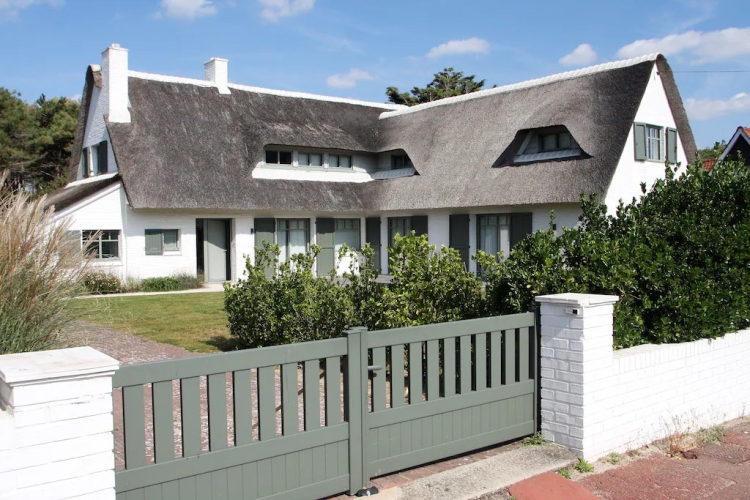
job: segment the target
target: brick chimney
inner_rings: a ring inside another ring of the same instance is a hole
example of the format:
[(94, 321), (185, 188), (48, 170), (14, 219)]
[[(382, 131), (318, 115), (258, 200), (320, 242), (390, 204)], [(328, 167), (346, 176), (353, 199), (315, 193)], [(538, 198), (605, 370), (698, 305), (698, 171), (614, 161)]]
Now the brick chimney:
[(102, 54), (102, 73), (103, 85), (101, 97), (105, 100), (107, 107), (108, 118), (111, 123), (130, 123), (131, 119), (129, 109), (128, 84), (128, 49), (121, 48), (119, 44), (111, 44)]
[(230, 94), (230, 91), (228, 87), (228, 60), (220, 58), (212, 58), (204, 64), (204, 68), (205, 80), (215, 83), (218, 89), (220, 94)]

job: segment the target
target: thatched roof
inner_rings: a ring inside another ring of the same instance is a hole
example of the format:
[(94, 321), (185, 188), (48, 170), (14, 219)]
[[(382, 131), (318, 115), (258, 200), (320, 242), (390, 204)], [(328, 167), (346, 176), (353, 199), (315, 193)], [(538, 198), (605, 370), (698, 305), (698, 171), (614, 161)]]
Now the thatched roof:
[(44, 204), (47, 207), (54, 206), (56, 211), (60, 211), (76, 203), (121, 180), (120, 175), (115, 173), (114, 175), (107, 175), (99, 178), (95, 177), (90, 178), (85, 181), (79, 181), (76, 183), (57, 190), (46, 196)]
[[(325, 212), (399, 210), (578, 202), (581, 191), (605, 196), (654, 67), (657, 63), (686, 153), (692, 159), (695, 153), (694, 140), (669, 66), (661, 55), (519, 85), (490, 90), (401, 111), (388, 111), (381, 106), (287, 96), (232, 87), (230, 95), (220, 95), (215, 87), (131, 76), (129, 83), (132, 123), (108, 125), (112, 146), (131, 206), (136, 208), (310, 211)], [(402, 149), (408, 153), (420, 175), (358, 184), (331, 182), (253, 179), (252, 171), (268, 144), (346, 150), (374, 153)], [(515, 166), (503, 160), (516, 153), (526, 130), (564, 124), (585, 152), (576, 158)], [(94, 80), (87, 74), (87, 85)]]

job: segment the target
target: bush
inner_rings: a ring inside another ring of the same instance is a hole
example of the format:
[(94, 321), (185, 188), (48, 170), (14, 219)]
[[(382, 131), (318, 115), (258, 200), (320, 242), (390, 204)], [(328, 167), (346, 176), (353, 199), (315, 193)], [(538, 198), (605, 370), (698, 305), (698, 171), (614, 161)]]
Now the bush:
[(201, 288), (203, 284), (203, 276), (186, 273), (181, 273), (165, 277), (148, 278), (141, 280), (129, 277), (124, 281), (115, 275), (99, 270), (87, 273), (84, 277), (84, 284), (89, 293), (96, 294), (130, 293), (135, 292), (153, 292), (176, 291)]
[(44, 198), (30, 201), (28, 193), (22, 192), (10, 193), (4, 190), (7, 173), (0, 176), (0, 354), (34, 351), (46, 349), (54, 345), (58, 333), (74, 319), (71, 299), (79, 293), (86, 266), (85, 250), (70, 244), (65, 234), (70, 224), (66, 221), (54, 221), (52, 212), (44, 209)]
[(83, 283), (87, 291), (92, 294), (104, 294), (123, 293), (126, 289), (120, 278), (110, 273), (103, 271), (93, 271), (86, 273), (83, 277)]

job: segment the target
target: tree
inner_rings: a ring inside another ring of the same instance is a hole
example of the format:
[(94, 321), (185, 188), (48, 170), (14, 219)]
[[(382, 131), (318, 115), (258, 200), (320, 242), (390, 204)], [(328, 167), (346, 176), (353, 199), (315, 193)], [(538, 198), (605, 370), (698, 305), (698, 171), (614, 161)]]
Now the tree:
[(39, 194), (51, 191), (65, 183), (77, 123), (80, 103), (63, 97), (48, 99), (43, 94), (32, 104), (25, 103), (18, 92), (0, 88), (0, 170), (7, 170), (10, 174), (9, 182), (13, 189), (29, 189)]
[(702, 160), (718, 160), (726, 148), (727, 144), (725, 140), (720, 141), (722, 142), (715, 142), (714, 146), (697, 150), (697, 159)]
[(387, 88), (386, 94), (392, 103), (410, 106), (455, 96), (462, 95), (482, 90), (485, 84), (485, 80), (475, 81), (475, 75), (465, 76), (463, 72), (457, 72), (451, 66), (434, 75), (434, 79), (424, 88), (414, 87), (410, 92), (400, 93), (398, 88), (391, 86)]

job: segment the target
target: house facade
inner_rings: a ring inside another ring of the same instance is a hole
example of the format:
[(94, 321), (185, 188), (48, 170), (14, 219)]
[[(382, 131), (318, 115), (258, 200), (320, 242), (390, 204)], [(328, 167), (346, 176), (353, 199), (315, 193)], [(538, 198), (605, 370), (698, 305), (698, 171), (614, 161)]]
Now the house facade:
[(381, 273), (388, 273), (387, 247), (396, 233), (427, 233), (430, 243), (458, 248), (469, 270), (476, 271), (476, 263), (470, 258), (478, 249), (506, 254), (529, 232), (548, 228), (554, 210), (556, 231), (577, 224), (581, 193), (596, 194), (613, 212), (620, 200), (628, 202), (664, 174), (664, 162), (686, 164), (695, 158), (695, 144), (682, 102), (666, 60), (660, 54), (611, 63), (411, 107), (264, 89), (228, 83), (228, 61), (214, 58), (205, 64), (205, 81), (130, 71), (127, 50), (114, 44), (104, 51), (101, 64), (88, 67), (68, 184), (47, 198), (59, 217), (71, 218), (71, 239), (83, 242), (96, 237), (91, 253), (95, 265), (113, 273), (140, 279), (182, 272), (204, 274), (207, 281), (237, 280), (263, 240), (279, 244), (284, 259), (317, 243), (322, 249), (316, 266), (319, 274), (348, 269), (348, 262), (338, 262), (336, 250), (343, 244), (357, 249), (368, 243), (375, 249)]
[(719, 159), (721, 161), (725, 160), (736, 161), (743, 161), (745, 165), (750, 164), (750, 127), (744, 127), (740, 126), (736, 130)]

